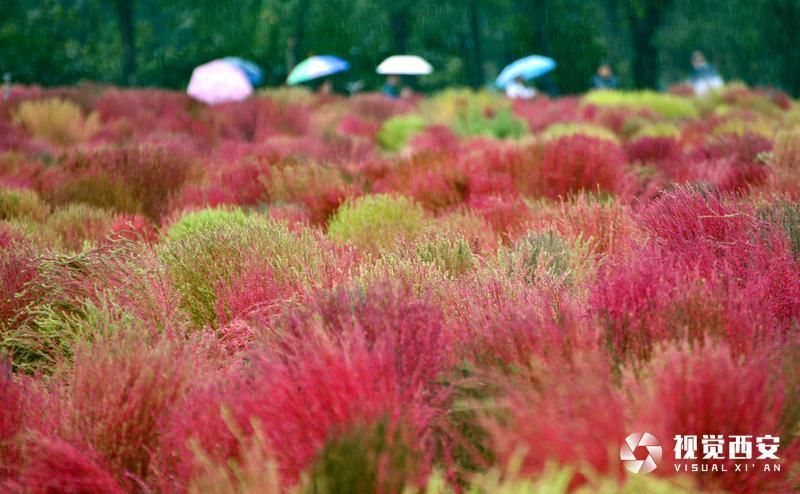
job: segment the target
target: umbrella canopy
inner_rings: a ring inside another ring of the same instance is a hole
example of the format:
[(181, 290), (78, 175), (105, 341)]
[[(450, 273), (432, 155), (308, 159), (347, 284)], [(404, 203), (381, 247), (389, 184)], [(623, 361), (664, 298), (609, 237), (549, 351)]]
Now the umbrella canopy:
[(556, 62), (552, 59), (547, 57), (536, 55), (532, 55), (513, 62), (504, 68), (496, 80), (496, 84), (499, 88), (503, 88), (511, 82), (520, 77), (527, 80), (536, 78), (549, 72), (556, 67)]
[(410, 55), (394, 55), (384, 60), (377, 68), (377, 74), (394, 75), (425, 75), (433, 72), (433, 69), (429, 62), (418, 56)]
[(255, 63), (249, 60), (238, 57), (224, 57), (222, 60), (239, 68), (246, 76), (252, 85), (255, 86), (259, 85), (263, 80), (263, 70)]
[(287, 79), (288, 85), (293, 85), (348, 70), (350, 66), (348, 62), (338, 57), (327, 55), (321, 56), (313, 56), (301, 62), (292, 70)]
[(214, 104), (232, 101), (240, 101), (248, 97), (253, 91), (252, 85), (243, 71), (231, 64), (221, 60), (215, 60), (195, 68), (193, 72), (186, 92), (192, 97), (208, 104)]

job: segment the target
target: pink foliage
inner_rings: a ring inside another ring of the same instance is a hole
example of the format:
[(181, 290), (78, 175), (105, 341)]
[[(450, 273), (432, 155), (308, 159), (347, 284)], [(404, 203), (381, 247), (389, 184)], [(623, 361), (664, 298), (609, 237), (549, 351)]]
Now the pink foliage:
[[(650, 375), (644, 379), (631, 409), (638, 428), (650, 431), (665, 442), (677, 435), (696, 435), (699, 441), (705, 435), (721, 435), (728, 442), (730, 435), (749, 435), (753, 441), (758, 436), (789, 437), (781, 425), (781, 411), (784, 398), (781, 377), (774, 372), (773, 363), (761, 354), (741, 363), (725, 346), (707, 345), (692, 349), (683, 346), (663, 348), (652, 363)], [(763, 472), (760, 467), (733, 476), (725, 472), (705, 473), (694, 478), (703, 486), (724, 488), (727, 492), (742, 493), (785, 492), (785, 473)], [(673, 473), (674, 453), (665, 450), (659, 470), (665, 475)], [(696, 463), (715, 463), (723, 465), (732, 473), (737, 460), (730, 459), (726, 451), (723, 455), (729, 459), (714, 461), (698, 459)], [(782, 457), (788, 446), (783, 439), (777, 456)]]
[(116, 481), (100, 457), (88, 447), (76, 447), (61, 439), (40, 436), (31, 439), (25, 452), (26, 462), (22, 468), (17, 482), (21, 492), (44, 493), (101, 494), (120, 494), (126, 492)]
[(670, 162), (678, 161), (682, 159), (682, 151), (680, 143), (675, 138), (669, 137), (642, 137), (630, 142), (626, 143), (625, 150), (629, 161), (645, 164), (660, 163), (665, 161)]
[[(520, 474), (534, 476), (542, 472), (549, 462), (572, 465), (583, 464), (600, 473), (613, 476), (622, 476), (621, 462), (611, 453), (626, 435), (625, 402), (620, 392), (613, 386), (610, 372), (602, 360), (585, 355), (576, 358), (576, 363), (530, 374), (530, 383), (521, 382), (510, 388), (503, 402), (507, 425), (499, 426), (490, 421), (487, 425), (493, 450), (501, 464), (507, 465), (515, 454), (521, 454)], [(573, 481), (573, 486), (580, 484), (584, 479), (579, 475)]]
[(580, 98), (566, 97), (553, 100), (548, 98), (536, 98), (532, 100), (525, 100), (517, 99), (512, 102), (512, 108), (515, 114), (523, 119), (527, 122), (529, 129), (533, 132), (538, 132), (555, 123), (574, 122), (581, 120), (580, 113)]
[(512, 240), (524, 231), (531, 217), (530, 210), (523, 200), (516, 196), (489, 195), (471, 196), (467, 203), (468, 208), (483, 217), (492, 228), (506, 240)]
[(579, 191), (603, 191), (613, 193), (619, 191), (627, 168), (625, 157), (619, 146), (609, 141), (578, 135), (559, 138), (544, 145), (542, 159), (541, 194), (548, 197), (555, 198)]
[(142, 241), (148, 243), (154, 243), (158, 238), (158, 233), (153, 225), (145, 218), (139, 215), (119, 215), (110, 230), (109, 238), (114, 239), (123, 239), (135, 241)]

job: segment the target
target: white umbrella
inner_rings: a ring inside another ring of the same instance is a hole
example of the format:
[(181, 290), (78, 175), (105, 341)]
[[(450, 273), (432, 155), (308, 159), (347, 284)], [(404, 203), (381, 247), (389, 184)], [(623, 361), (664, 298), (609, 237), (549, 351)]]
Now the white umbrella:
[(394, 55), (384, 60), (377, 68), (377, 73), (388, 75), (425, 75), (433, 72), (432, 66), (425, 60), (419, 56), (411, 55)]
[(233, 64), (220, 60), (216, 60), (194, 68), (187, 90), (189, 95), (208, 104), (214, 104), (232, 101), (241, 101), (248, 97), (253, 91), (252, 85), (244, 72)]

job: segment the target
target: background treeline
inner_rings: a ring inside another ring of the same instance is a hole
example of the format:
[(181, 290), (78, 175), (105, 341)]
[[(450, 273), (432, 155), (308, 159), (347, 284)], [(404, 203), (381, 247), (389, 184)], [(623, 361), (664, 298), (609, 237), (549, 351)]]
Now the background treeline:
[(551, 56), (561, 63), (550, 82), (562, 93), (583, 92), (599, 60), (611, 60), (626, 87), (662, 87), (687, 77), (691, 50), (704, 50), (725, 78), (756, 84), (777, 86), (796, 95), (800, 93), (800, 0), (305, 0), (4, 0), (0, 15), (0, 72), (10, 72), (16, 81), (48, 85), (69, 84), (87, 80), (131, 85), (184, 87), (193, 67), (216, 57), (236, 54), (256, 61), (267, 69), (267, 85), (282, 84), (289, 66), (311, 54), (335, 54), (351, 60), (354, 69), (344, 78), (361, 79), (372, 89), (380, 82), (373, 69), (388, 54), (410, 52), (422, 55), (434, 64), (438, 72), (420, 82), (423, 90), (452, 85), (483, 86), (507, 63), (524, 54), (537, 53)]

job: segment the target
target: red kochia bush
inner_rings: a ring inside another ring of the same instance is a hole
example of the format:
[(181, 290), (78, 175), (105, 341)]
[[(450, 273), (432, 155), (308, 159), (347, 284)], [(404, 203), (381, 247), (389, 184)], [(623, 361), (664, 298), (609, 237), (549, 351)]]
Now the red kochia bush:
[[(477, 365), (493, 369), (506, 371), (538, 365), (542, 362), (561, 363), (569, 360), (577, 353), (600, 350), (596, 333), (578, 311), (574, 303), (561, 293), (555, 295), (544, 290), (536, 290), (526, 287), (519, 287), (517, 297), (502, 292), (503, 288), (471, 283), (458, 289), (459, 301), (453, 323), (464, 339), (459, 338), (461, 350)], [(503, 280), (504, 285), (513, 285), (509, 280)]]
[(160, 443), (160, 428), (167, 415), (173, 411), (191, 376), (190, 352), (199, 350), (183, 343), (184, 348), (166, 336), (159, 336), (153, 341), (139, 331), (118, 329), (119, 333), (104, 337), (93, 343), (91, 348), (85, 348), (78, 351), (68, 385), (69, 394), (65, 410), (63, 435), (76, 444), (83, 443), (90, 445), (103, 459), (109, 470), (120, 483), (128, 486), (133, 480), (146, 483), (151, 474), (150, 463), (153, 452), (157, 450)]
[(436, 376), (449, 365), (452, 351), (451, 335), (447, 331), (440, 309), (424, 299), (413, 294), (410, 288), (386, 282), (373, 282), (364, 289), (355, 287), (342, 287), (329, 294), (324, 292), (303, 301), (307, 309), (287, 311), (277, 322), (279, 336), (276, 342), (283, 352), (291, 352), (292, 347), (301, 346), (310, 329), (314, 328), (337, 339), (347, 339), (358, 334), (371, 349), (385, 348), (395, 354), (400, 378), (408, 380), (408, 386), (428, 386)]
[(524, 201), (517, 196), (491, 195), (482, 195), (480, 196), (471, 196), (467, 202), (467, 207), (482, 217), (491, 225), (494, 230), (506, 240), (512, 240), (521, 234), (532, 216), (530, 210)]
[(3, 358), (0, 362), (0, 408), (2, 412), (0, 416), (0, 487), (4, 486), (3, 482), (13, 474), (20, 461), (19, 440), (18, 435), (23, 431), (25, 415), (25, 399), (23, 395), (26, 391), (12, 374), (10, 362)]
[(151, 89), (137, 90), (125, 90), (111, 89), (106, 91), (99, 97), (94, 106), (104, 124), (99, 131), (100, 137), (115, 139), (122, 139), (132, 137), (140, 139), (150, 134), (179, 133), (208, 138), (209, 132), (207, 125), (193, 118), (190, 109), (192, 105), (196, 105), (190, 97), (183, 93)]
[(790, 252), (785, 234), (758, 222), (751, 212), (734, 208), (712, 195), (705, 196), (687, 189), (680, 189), (655, 201), (641, 211), (640, 218), (650, 239), (647, 243), (626, 255), (611, 259), (600, 272), (589, 298), (590, 311), (601, 319), (608, 332), (606, 340), (615, 356), (622, 359), (647, 357), (657, 341), (688, 338), (694, 342), (709, 338), (726, 342), (734, 353), (748, 355), (759, 348), (781, 343), (791, 333), (800, 315), (800, 271)]
[(634, 140), (625, 144), (625, 151), (630, 162), (645, 164), (656, 164), (661, 168), (661, 163), (668, 162), (666, 166), (670, 166), (670, 162), (679, 161), (682, 157), (682, 149), (680, 143), (676, 138), (667, 136), (661, 137), (650, 137), (646, 136)]
[(412, 137), (411, 142), (412, 149), (416, 152), (425, 151), (432, 152), (455, 153), (460, 150), (460, 143), (458, 138), (449, 127), (441, 125), (433, 125), (426, 128), (421, 132)]
[(536, 98), (532, 100), (528, 100), (516, 99), (512, 101), (512, 108), (515, 114), (525, 120), (532, 132), (538, 132), (555, 123), (572, 122), (577, 122), (581, 120), (580, 113), (580, 99), (576, 97), (565, 97), (556, 99), (542, 98)]
[(772, 141), (762, 136), (748, 132), (743, 134), (727, 134), (720, 137), (714, 138), (692, 150), (687, 157), (689, 162), (698, 166), (707, 163), (719, 163), (722, 159), (728, 165), (724, 172), (715, 183), (723, 191), (745, 191), (751, 187), (764, 184), (770, 176), (770, 168), (759, 161), (759, 155), (772, 150)]
[(246, 270), (229, 281), (220, 284), (216, 289), (216, 314), (217, 322), (220, 326), (224, 326), (238, 319), (242, 319), (265, 323), (270, 316), (277, 313), (279, 303), (291, 294), (290, 288), (279, 283), (275, 279), (272, 271), (268, 266), (264, 266), (264, 260), (253, 259)]
[[(572, 364), (560, 365), (551, 369), (537, 370), (523, 375), (528, 382), (513, 381), (513, 385), (508, 385), (506, 398), (501, 401), (500, 421), (488, 420), (486, 426), (490, 435), (490, 443), (500, 465), (508, 465), (517, 454), (521, 454), (520, 473), (525, 476), (535, 476), (543, 471), (549, 461), (564, 465), (584, 464), (600, 474), (622, 476), (622, 464), (612, 453), (626, 435), (625, 404), (621, 393), (614, 387), (607, 363), (590, 355), (578, 355)], [(579, 476), (574, 483), (580, 483), (583, 478)]]
[(374, 192), (399, 193), (414, 199), (428, 210), (437, 211), (457, 205), (464, 199), (467, 176), (452, 157), (441, 152), (422, 152), (396, 163), (385, 177), (374, 185)]
[[(674, 445), (674, 435), (697, 435), (697, 462), (724, 464), (729, 472), (708, 472), (694, 477), (704, 487), (721, 487), (727, 492), (743, 493), (786, 492), (783, 483), (789, 465), (783, 465), (782, 473), (761, 471), (761, 466), (732, 475), (736, 461), (730, 459), (714, 461), (702, 460), (701, 439), (703, 435), (721, 435), (728, 441), (730, 435), (748, 435), (753, 442), (753, 459), (760, 454), (755, 447), (756, 436), (770, 435), (782, 438), (777, 455), (785, 463), (791, 433), (781, 428), (781, 412), (784, 399), (782, 378), (775, 370), (775, 362), (763, 355), (754, 355), (746, 361), (740, 361), (724, 346), (705, 345), (692, 349), (685, 346), (666, 347), (659, 350), (646, 376), (640, 384), (630, 383), (628, 389), (640, 389), (632, 395), (632, 402), (629, 408), (634, 425), (632, 430), (646, 430), (656, 435), (663, 443)], [(674, 474), (674, 452), (665, 447), (658, 471), (665, 475)], [(722, 456), (729, 458), (726, 447)]]
[(618, 145), (607, 140), (578, 135), (562, 137), (544, 144), (541, 161), (541, 174), (539, 180), (538, 194), (552, 198), (562, 197), (580, 191), (596, 191), (616, 193), (621, 190), (627, 167), (624, 154)]
[(186, 149), (181, 147), (142, 146), (135, 145), (122, 147), (107, 147), (77, 152), (67, 157), (60, 169), (43, 180), (43, 195), (53, 203), (84, 202), (96, 206), (115, 209), (120, 213), (142, 214), (152, 219), (158, 219), (168, 212), (170, 199), (189, 179), (193, 172), (192, 154)]
[(351, 114), (347, 114), (338, 124), (337, 131), (344, 134), (362, 137), (372, 140), (380, 129), (380, 124), (372, 121), (367, 120)]
[(20, 296), (27, 283), (33, 280), (36, 274), (35, 268), (37, 264), (35, 260), (37, 251), (27, 239), (20, 238), (17, 234), (5, 225), (0, 224), (0, 332), (13, 329), (18, 323), (23, 309), (28, 302), (28, 298)]
[(356, 95), (349, 100), (349, 105), (357, 115), (377, 123), (380, 123), (391, 117), (404, 112), (410, 108), (411, 103), (405, 100), (400, 100), (388, 98), (381, 94), (375, 93), (362, 93)]
[(169, 467), (179, 482), (185, 485), (195, 472), (188, 441), (192, 440), (213, 459), (223, 462), (227, 459), (237, 459), (241, 452), (233, 430), (238, 429), (248, 435), (252, 434), (254, 422), (261, 427), (280, 467), (282, 477), (287, 484), (294, 484), (302, 470), (309, 467), (326, 442), (355, 428), (373, 425), (384, 419), (396, 425), (401, 421), (411, 427), (415, 434), (414, 449), (419, 450), (425, 445), (428, 425), (434, 412), (425, 404), (419, 387), (405, 387), (396, 361), (390, 348), (368, 350), (365, 342), (356, 338), (341, 346), (323, 342), (309, 342), (291, 358), (280, 361), (269, 360), (256, 363), (252, 371), (239, 376), (229, 377), (224, 385), (192, 394), (176, 413), (165, 439), (170, 446), (165, 453), (175, 463)]
[(28, 440), (25, 455), (26, 460), (21, 469), (16, 486), (11, 484), (11, 493), (18, 487), (20, 492), (43, 493), (103, 494), (121, 494), (125, 492), (110, 473), (100, 456), (86, 446), (78, 447), (58, 438), (37, 435)]
[[(187, 440), (193, 437), (215, 459), (237, 458), (240, 452), (230, 425), (251, 434), (253, 421), (259, 422), (287, 482), (294, 484), (301, 470), (309, 466), (326, 441), (357, 427), (374, 425), (381, 420), (409, 425), (414, 434), (414, 450), (433, 454), (430, 435), (433, 422), (442, 412), (440, 405), (444, 391), (434, 386), (434, 379), (449, 361), (449, 343), (445, 334), (441, 313), (428, 303), (414, 298), (409, 291), (376, 285), (366, 291), (346, 290), (311, 297), (303, 306), (289, 311), (276, 323), (274, 333), (265, 338), (266, 346), (252, 356), (255, 360), (252, 370), (239, 371), (191, 394), (176, 413), (166, 434), (169, 447), (166, 452), (175, 462), (169, 467), (183, 483), (194, 474)], [(221, 407), (228, 411), (229, 420), (220, 415)]]
[(158, 233), (153, 225), (146, 219), (139, 215), (119, 215), (112, 226), (108, 237), (113, 240), (124, 239), (134, 241), (142, 241), (148, 243), (153, 243), (157, 241), (158, 237)]
[(264, 97), (257, 97), (241, 102), (224, 103), (213, 107), (213, 111), (209, 110), (211, 119), (220, 138), (255, 142), (262, 141), (272, 136), (281, 134), (294, 135), (305, 135), (309, 129), (309, 117), (307, 109), (299, 105), (281, 104)]

